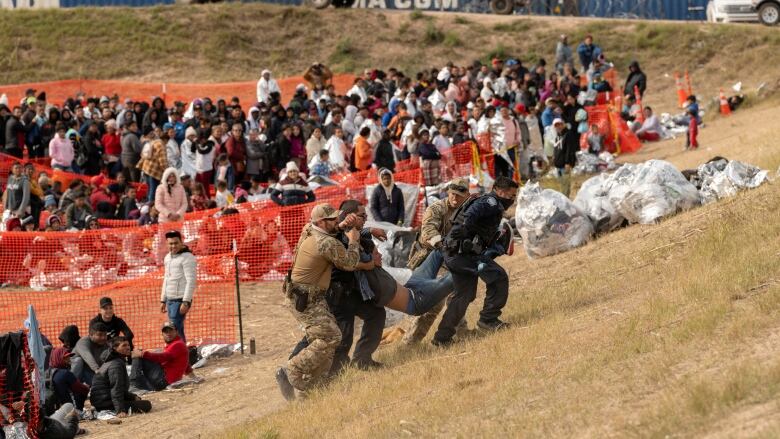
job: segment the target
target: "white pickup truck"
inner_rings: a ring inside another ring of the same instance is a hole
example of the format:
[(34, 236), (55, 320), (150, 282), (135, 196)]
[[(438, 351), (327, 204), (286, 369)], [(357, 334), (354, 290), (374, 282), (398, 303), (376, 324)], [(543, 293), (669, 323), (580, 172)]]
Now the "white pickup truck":
[(709, 0), (706, 11), (708, 21), (720, 23), (753, 22), (761, 22), (766, 25), (776, 25), (780, 20), (780, 0)]

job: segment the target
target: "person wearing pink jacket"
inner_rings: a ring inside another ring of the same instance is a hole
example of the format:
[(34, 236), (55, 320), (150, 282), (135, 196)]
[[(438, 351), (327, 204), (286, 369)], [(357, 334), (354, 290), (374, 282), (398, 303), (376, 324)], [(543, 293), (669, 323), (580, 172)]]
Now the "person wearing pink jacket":
[(154, 206), (159, 213), (159, 222), (161, 223), (181, 221), (188, 208), (188, 202), (186, 193), (184, 188), (181, 184), (178, 172), (175, 168), (169, 167), (164, 171), (160, 185), (156, 189)]
[(72, 143), (66, 136), (67, 128), (61, 121), (56, 124), (56, 134), (49, 143), (49, 154), (51, 158), (51, 167), (65, 171), (71, 171), (74, 158), (74, 151)]

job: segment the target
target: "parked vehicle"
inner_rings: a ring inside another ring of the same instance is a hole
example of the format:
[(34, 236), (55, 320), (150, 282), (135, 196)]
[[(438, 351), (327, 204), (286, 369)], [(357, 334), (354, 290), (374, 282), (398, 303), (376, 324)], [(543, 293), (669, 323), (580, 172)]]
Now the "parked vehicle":
[(754, 9), (757, 11), (759, 20), (766, 25), (777, 25), (780, 21), (780, 0), (752, 0)]
[(758, 15), (753, 4), (755, 0), (711, 0), (707, 5), (706, 15), (709, 22), (720, 23), (749, 22), (758, 22)]

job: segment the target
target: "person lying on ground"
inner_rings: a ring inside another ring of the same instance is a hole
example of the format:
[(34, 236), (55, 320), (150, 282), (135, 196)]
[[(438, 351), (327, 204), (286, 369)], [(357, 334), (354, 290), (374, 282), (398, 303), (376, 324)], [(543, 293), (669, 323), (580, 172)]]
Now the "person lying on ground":
[(144, 413), (151, 411), (152, 405), (150, 401), (143, 400), (135, 394), (129, 391), (130, 382), (126, 368), (126, 359), (131, 353), (130, 345), (126, 338), (121, 335), (112, 339), (111, 349), (104, 352), (102, 356), (103, 364), (95, 375), (90, 394), (90, 400), (93, 407), (99, 411), (109, 410), (114, 411), (119, 418), (127, 417), (131, 410)]
[(187, 347), (179, 336), (175, 326), (172, 322), (165, 322), (162, 327), (162, 337), (165, 343), (165, 347), (162, 352), (150, 350), (143, 351), (137, 349), (132, 351), (132, 368), (130, 378), (131, 388), (150, 391), (159, 391), (164, 389), (169, 385), (182, 379), (189, 368), (189, 356)]

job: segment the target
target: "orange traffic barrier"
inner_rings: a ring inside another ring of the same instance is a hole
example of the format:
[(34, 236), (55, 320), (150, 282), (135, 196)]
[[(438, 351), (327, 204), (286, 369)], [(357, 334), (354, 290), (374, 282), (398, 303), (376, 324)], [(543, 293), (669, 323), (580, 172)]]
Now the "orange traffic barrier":
[(678, 72), (675, 72), (675, 85), (677, 93), (678, 102), (678, 106), (682, 108), (687, 100), (688, 94), (684, 89), (682, 81)]
[(726, 116), (730, 116), (731, 112), (729, 104), (725, 96), (723, 89), (720, 89), (719, 98), (720, 107), (720, 111), (721, 115)]

